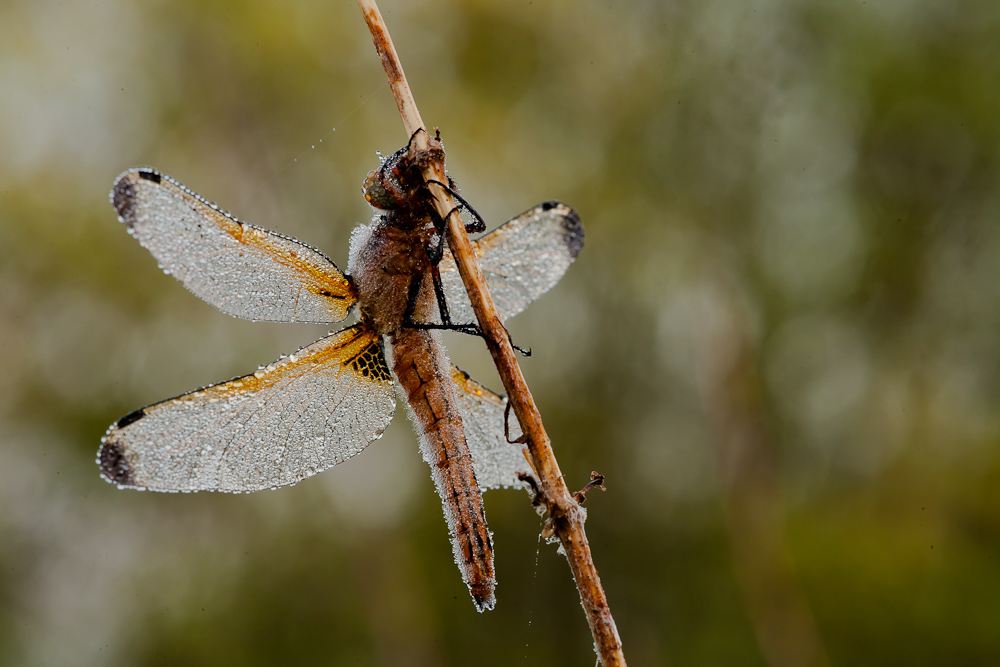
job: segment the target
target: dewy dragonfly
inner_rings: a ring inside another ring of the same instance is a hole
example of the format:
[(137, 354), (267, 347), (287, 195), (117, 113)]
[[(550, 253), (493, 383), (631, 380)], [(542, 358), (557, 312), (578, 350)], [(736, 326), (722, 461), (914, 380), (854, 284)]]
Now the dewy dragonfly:
[[(122, 222), (163, 268), (196, 295), (229, 315), (260, 321), (336, 324), (358, 307), (358, 322), (248, 374), (130, 412), (109, 428), (96, 459), (103, 476), (120, 487), (166, 491), (248, 492), (292, 484), (351, 458), (381, 436), (395, 412), (394, 379), (401, 387), (444, 508), (456, 563), (479, 611), (493, 608), (495, 582), (491, 539), (482, 505), (483, 489), (524, 485), (518, 474), (531, 472), (522, 445), (510, 443), (503, 432), (505, 399), (483, 387), (449, 363), (438, 329), (474, 329), (450, 323), (471, 323), (474, 316), (454, 261), (442, 240), (442, 222), (427, 204), (428, 192), (418, 175), (415, 152), (406, 147), (387, 159), (365, 179), (365, 197), (378, 210), (371, 224), (359, 226), (352, 235), (347, 275), (319, 251), (294, 239), (240, 221), (166, 176), (143, 166), (118, 177), (109, 196)], [(473, 243), (502, 319), (516, 314), (557, 282), (583, 246), (583, 228), (575, 212), (563, 203), (547, 202), (529, 210)]]

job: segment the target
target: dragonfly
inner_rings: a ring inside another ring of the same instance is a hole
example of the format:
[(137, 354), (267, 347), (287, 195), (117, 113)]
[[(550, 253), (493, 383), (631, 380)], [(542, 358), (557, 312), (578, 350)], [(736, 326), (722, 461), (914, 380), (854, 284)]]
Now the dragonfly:
[[(146, 166), (131, 169), (118, 176), (109, 197), (127, 231), (154, 256), (161, 268), (197, 296), (228, 315), (258, 321), (301, 323), (339, 323), (356, 311), (357, 322), (247, 374), (132, 411), (109, 426), (96, 458), (103, 478), (119, 487), (170, 492), (252, 492), (296, 483), (355, 456), (383, 434), (394, 415), (397, 391), (404, 400), (442, 503), (454, 557), (479, 612), (495, 607), (493, 548), (481, 497), (486, 489), (524, 486), (532, 470), (523, 445), (506, 433), (505, 400), (451, 364), (441, 338), (443, 329), (477, 334), (472, 308), (444, 236), (444, 223), (429, 204), (428, 186), (419, 175), (419, 158), (409, 145), (387, 158), (365, 178), (364, 195), (375, 211), (371, 224), (360, 224), (352, 233), (346, 274), (319, 250), (290, 237), (243, 222), (166, 175)], [(502, 320), (515, 315), (559, 281), (583, 247), (584, 229), (575, 210), (553, 200), (531, 208), (472, 243)], [(485, 230), (476, 213), (466, 228)]]

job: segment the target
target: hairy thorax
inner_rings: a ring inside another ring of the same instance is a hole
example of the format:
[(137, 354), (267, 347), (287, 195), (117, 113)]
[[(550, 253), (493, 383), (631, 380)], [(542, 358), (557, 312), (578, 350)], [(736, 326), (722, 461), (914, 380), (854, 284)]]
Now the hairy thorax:
[(400, 229), (389, 216), (383, 216), (370, 225), (358, 226), (352, 235), (348, 270), (357, 288), (362, 315), (373, 322), (377, 331), (384, 335), (391, 335), (401, 330), (412, 281), (418, 274), (423, 276), (411, 320), (425, 323), (435, 317), (437, 308), (430, 273), (431, 263), (427, 252), (435, 231), (429, 226), (422, 226), (412, 229)]

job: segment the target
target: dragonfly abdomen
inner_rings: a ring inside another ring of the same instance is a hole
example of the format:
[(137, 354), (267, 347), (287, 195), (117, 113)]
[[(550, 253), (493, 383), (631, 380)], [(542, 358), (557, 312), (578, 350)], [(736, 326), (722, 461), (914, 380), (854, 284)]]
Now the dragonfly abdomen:
[(438, 333), (426, 330), (403, 329), (392, 336), (393, 366), (396, 376), (406, 395), (410, 413), (420, 436), (422, 455), (430, 466), (437, 491), (442, 500), (456, 562), (479, 610), (493, 609), (494, 603), (495, 578), (491, 540), (483, 507), (481, 491), (476, 479), (461, 419), (453, 392), (450, 365)]

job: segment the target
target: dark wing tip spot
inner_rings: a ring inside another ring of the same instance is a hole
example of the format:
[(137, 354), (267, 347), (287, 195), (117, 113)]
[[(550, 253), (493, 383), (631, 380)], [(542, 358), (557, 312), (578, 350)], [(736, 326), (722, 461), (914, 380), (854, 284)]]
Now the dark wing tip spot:
[(146, 168), (139, 168), (136, 173), (144, 180), (148, 180), (157, 184), (161, 182), (161, 177), (159, 173), (152, 169)]
[(137, 421), (146, 415), (144, 409), (140, 408), (126, 415), (118, 420), (115, 425), (115, 428), (121, 429)]
[(163, 177), (154, 169), (147, 167), (138, 167), (130, 170), (122, 174), (116, 181), (111, 193), (111, 201), (121, 220), (131, 228), (135, 222), (135, 213), (138, 194), (136, 185), (139, 178), (159, 185)]
[(101, 446), (98, 458), (98, 462), (103, 476), (111, 482), (124, 486), (134, 486), (133, 475), (123, 446), (116, 442), (107, 442)]
[(555, 200), (554, 200), (550, 200), (540, 204), (541, 211), (548, 211), (554, 208), (561, 203)]
[(575, 259), (581, 250), (584, 244), (584, 229), (581, 221), (575, 210), (567, 207), (568, 211), (562, 222), (562, 227), (565, 232), (564, 237), (564, 241), (569, 252), (571, 258)]
[(115, 183), (112, 191), (111, 200), (114, 207), (123, 223), (132, 228), (135, 221), (134, 215), (136, 200), (136, 189), (134, 183), (129, 179), (130, 174), (126, 173), (119, 178)]

